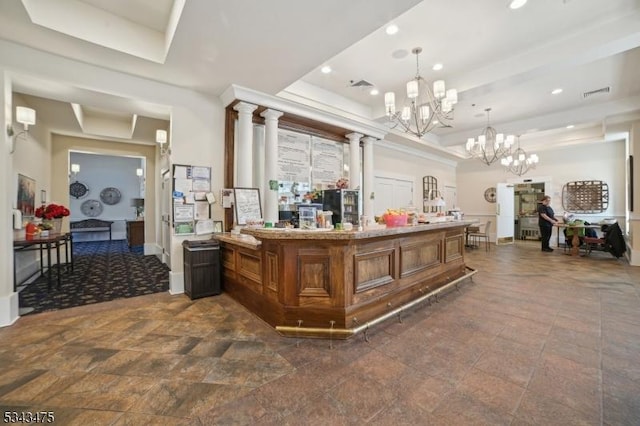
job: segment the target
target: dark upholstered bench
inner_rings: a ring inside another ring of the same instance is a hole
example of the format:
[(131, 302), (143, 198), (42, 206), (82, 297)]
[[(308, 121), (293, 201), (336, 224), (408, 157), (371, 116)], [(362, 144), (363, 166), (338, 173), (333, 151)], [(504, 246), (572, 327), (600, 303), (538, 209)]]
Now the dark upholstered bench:
[(70, 222), (70, 233), (101, 232), (109, 232), (109, 240), (113, 239), (112, 238), (112, 230), (111, 226), (113, 223), (113, 221), (108, 221), (97, 219), (87, 219), (79, 221), (74, 221)]

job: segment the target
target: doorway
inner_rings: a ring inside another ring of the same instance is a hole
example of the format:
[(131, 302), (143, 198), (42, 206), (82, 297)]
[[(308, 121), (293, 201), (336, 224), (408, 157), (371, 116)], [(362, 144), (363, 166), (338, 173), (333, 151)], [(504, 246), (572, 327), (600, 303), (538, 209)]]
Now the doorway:
[(392, 209), (405, 208), (413, 206), (413, 181), (407, 178), (398, 178), (375, 176), (374, 187), (375, 191), (374, 208), (374, 213), (377, 217), (381, 215), (388, 209)]

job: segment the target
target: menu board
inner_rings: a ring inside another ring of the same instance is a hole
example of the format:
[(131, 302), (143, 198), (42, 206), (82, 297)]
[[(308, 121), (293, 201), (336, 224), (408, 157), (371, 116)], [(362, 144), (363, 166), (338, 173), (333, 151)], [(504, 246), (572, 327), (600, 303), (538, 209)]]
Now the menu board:
[(262, 215), (259, 191), (259, 188), (234, 188), (234, 202), (236, 213), (236, 223), (239, 225), (246, 225), (248, 221), (262, 219)]
[(314, 187), (320, 184), (325, 185), (334, 185), (339, 179), (343, 177), (344, 151), (344, 144), (329, 140), (316, 137), (312, 137), (312, 180)]
[(311, 136), (307, 134), (298, 133), (285, 130), (278, 131), (278, 177), (278, 181), (304, 182), (309, 182), (311, 162), (310, 161), (310, 154)]

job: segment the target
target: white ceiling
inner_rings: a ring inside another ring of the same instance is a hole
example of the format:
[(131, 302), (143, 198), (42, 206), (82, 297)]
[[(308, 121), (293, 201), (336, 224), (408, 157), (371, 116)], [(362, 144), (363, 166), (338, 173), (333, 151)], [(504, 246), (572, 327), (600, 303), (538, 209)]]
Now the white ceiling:
[[(32, 9), (51, 4), (50, 0), (1, 0), (0, 5), (0, 38), (99, 66), (181, 86), (218, 96), (232, 83), (267, 93), (323, 104), (335, 109), (337, 104), (373, 120), (383, 120), (383, 92), (395, 90), (397, 100), (403, 99), (404, 85), (415, 73), (415, 57), (409, 53), (413, 47), (423, 47), (420, 62), (421, 75), (430, 81), (441, 78), (460, 92), (453, 128), (434, 131), (423, 145), (459, 152), (467, 137), (477, 135), (486, 123), (485, 108), (491, 108), (492, 125), (499, 131), (526, 135), (523, 139), (569, 143), (602, 140), (615, 124), (640, 117), (640, 24), (640, 0), (532, 0), (520, 10), (508, 10), (505, 0), (325, 0), (318, 2), (291, 0), (161, 0), (69, 0), (56, 2), (70, 9), (52, 29), (31, 22)], [(133, 103), (77, 88), (62, 87), (25, 77), (17, 83), (16, 90), (31, 96), (63, 102), (79, 102), (91, 108), (92, 115), (111, 110), (120, 121), (122, 111), (155, 120), (168, 118), (161, 106)], [(147, 59), (142, 49), (137, 56), (117, 49), (116, 34), (112, 43), (90, 42), (91, 28), (126, 24), (167, 40), (166, 60)], [(350, 87), (350, 82), (365, 79), (381, 91), (375, 98), (366, 91)], [(85, 39), (70, 35), (63, 25), (85, 21)], [(582, 93), (610, 86), (610, 93), (583, 98)], [(389, 21), (398, 25), (400, 32), (390, 37), (383, 31)], [(335, 71), (325, 76), (318, 69), (327, 63)], [(431, 66), (438, 61), (444, 65), (443, 71), (432, 71)], [(565, 91), (553, 97), (550, 91), (559, 87)], [(572, 131), (564, 129), (569, 123), (577, 127)]]

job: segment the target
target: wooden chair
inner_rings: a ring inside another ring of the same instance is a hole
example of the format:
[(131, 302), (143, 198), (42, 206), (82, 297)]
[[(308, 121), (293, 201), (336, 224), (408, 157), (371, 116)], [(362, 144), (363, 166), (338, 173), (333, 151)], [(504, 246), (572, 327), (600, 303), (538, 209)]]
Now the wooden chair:
[(485, 243), (485, 247), (486, 251), (490, 251), (490, 243), (489, 234), (492, 222), (489, 220), (485, 224), (483, 233), (479, 231), (477, 232), (470, 232), (469, 235), (470, 241), (472, 241), (472, 244), (477, 245), (480, 239), (484, 239)]

